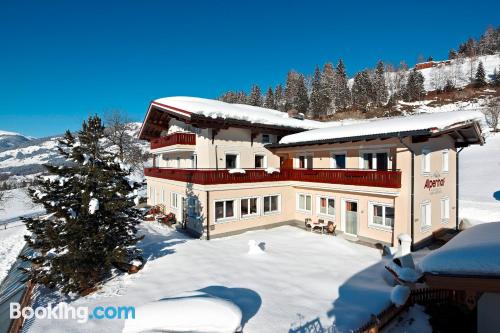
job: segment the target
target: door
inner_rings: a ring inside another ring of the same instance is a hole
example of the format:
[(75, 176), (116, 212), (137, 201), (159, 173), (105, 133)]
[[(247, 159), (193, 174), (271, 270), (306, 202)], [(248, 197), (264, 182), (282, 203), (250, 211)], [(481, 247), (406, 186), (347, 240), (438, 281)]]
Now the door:
[(342, 199), (343, 203), (342, 204), (342, 223), (344, 226), (345, 233), (352, 235), (357, 235), (358, 223), (358, 203), (356, 200), (352, 200)]
[(377, 170), (384, 170), (384, 171), (388, 170), (388, 154), (386, 153), (377, 153), (376, 156), (376, 164)]

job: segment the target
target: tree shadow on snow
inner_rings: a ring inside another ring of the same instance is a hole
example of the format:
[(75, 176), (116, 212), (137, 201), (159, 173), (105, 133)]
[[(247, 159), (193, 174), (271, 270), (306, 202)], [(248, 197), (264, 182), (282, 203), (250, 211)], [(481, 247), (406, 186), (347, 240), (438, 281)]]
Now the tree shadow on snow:
[(185, 243), (190, 238), (183, 234), (176, 231), (173, 231), (168, 234), (163, 234), (159, 232), (154, 232), (154, 230), (147, 230), (145, 237), (138, 245), (142, 250), (144, 259), (147, 261), (151, 261), (162, 257), (171, 254), (175, 253), (174, 246)]

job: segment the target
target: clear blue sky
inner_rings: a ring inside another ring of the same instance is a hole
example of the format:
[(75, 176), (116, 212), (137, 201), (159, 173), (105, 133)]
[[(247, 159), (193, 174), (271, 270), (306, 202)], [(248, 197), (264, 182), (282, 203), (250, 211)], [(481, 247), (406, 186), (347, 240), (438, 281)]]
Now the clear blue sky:
[(393, 1), (292, 2), (244, 1), (114, 1), (0, 0), (0, 129), (14, 131), (38, 137), (77, 129), (88, 115), (114, 108), (124, 109), (134, 120), (141, 121), (150, 100), (171, 95), (188, 95), (212, 98), (229, 89), (248, 90), (252, 83), (257, 83), (265, 89), (284, 80), (287, 71), (292, 68), (310, 74), (316, 65), (343, 57), (350, 74), (375, 64), (378, 59), (397, 64), (402, 59), (412, 65), (419, 54), (445, 58), (449, 49), (470, 36), (479, 36), (489, 24), (499, 26), (500, 1), (480, 1), (464, 4), (454, 1), (417, 2)]

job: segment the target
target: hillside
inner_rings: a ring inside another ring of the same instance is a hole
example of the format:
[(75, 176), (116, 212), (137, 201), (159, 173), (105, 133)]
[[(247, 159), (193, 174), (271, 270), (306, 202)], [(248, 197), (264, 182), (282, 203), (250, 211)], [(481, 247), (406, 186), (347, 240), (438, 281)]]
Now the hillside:
[(28, 142), (32, 140), (31, 139), (25, 136), (18, 133), (13, 132), (1, 131), (0, 129), (0, 151), (1, 151), (13, 148)]

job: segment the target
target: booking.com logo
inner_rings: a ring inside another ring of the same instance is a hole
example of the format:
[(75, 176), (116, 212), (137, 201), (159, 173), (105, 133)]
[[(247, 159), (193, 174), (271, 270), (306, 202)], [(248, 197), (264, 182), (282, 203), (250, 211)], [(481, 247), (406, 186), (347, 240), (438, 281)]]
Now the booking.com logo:
[(135, 319), (135, 307), (131, 306), (97, 306), (91, 309), (89, 307), (83, 306), (74, 307), (65, 302), (61, 302), (54, 306), (52, 303), (48, 303), (46, 307), (36, 307), (38, 308), (27, 307), (21, 308), (20, 303), (10, 303), (10, 319), (20, 319), (22, 316), (24, 320), (30, 319), (34, 317), (38, 319), (51, 319), (55, 320), (64, 319), (70, 319), (77, 320), (78, 323), (85, 323), (89, 320), (116, 319)]

